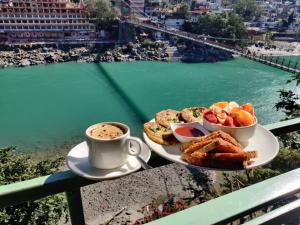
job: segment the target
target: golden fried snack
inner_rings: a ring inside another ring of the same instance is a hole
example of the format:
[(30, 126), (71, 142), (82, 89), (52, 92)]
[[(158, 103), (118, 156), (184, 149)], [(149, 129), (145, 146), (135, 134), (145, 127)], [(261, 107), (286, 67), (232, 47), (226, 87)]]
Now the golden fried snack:
[(180, 149), (183, 153), (185, 150), (186, 149), (192, 145), (198, 143), (198, 141), (189, 141), (191, 142), (182, 143), (181, 147), (180, 148)]
[(251, 151), (246, 151), (247, 154), (249, 158), (257, 158), (257, 151), (255, 150)]
[(206, 108), (202, 107), (189, 107), (191, 108), (186, 108), (184, 109), (180, 112), (181, 116), (185, 122), (198, 122), (203, 123), (203, 113)]
[(174, 137), (170, 128), (166, 128), (160, 125), (155, 122), (148, 122), (144, 124), (144, 130), (148, 137), (153, 141), (159, 144), (166, 145), (173, 145), (178, 143), (178, 142), (175, 137)]
[(205, 139), (206, 136), (202, 136), (204, 137), (199, 137), (197, 140), (184, 143), (181, 145), (181, 151), (183, 152), (187, 149), (193, 145), (200, 143), (198, 142), (206, 141), (206, 137)]
[(168, 109), (157, 113), (155, 119), (158, 124), (165, 127), (170, 127), (170, 123), (176, 123), (180, 121), (180, 112), (172, 109)]
[[(198, 146), (202, 147), (204, 141), (210, 143), (210, 142), (215, 140), (218, 138), (224, 139), (225, 141), (230, 140), (229, 142), (233, 145), (239, 147), (241, 147), (237, 141), (235, 141), (229, 134), (229, 138), (227, 135), (227, 134), (221, 131), (215, 131), (205, 136), (201, 137), (196, 141), (194, 141), (182, 144), (181, 149), (181, 151), (186, 153), (195, 151), (197, 147)], [(234, 140), (231, 140), (232, 139)], [(191, 149), (188, 149), (189, 148)]]
[(216, 168), (237, 169), (246, 168), (249, 164), (251, 158), (257, 157), (257, 151), (244, 151), (239, 143), (232, 137), (226, 133), (221, 131), (215, 131), (210, 134), (200, 138), (199, 140), (183, 144), (181, 147), (182, 154), (181, 156), (182, 160), (194, 165), (199, 166)]
[(182, 154), (181, 159), (186, 162), (193, 165), (204, 167), (219, 168), (234, 169), (238, 169), (245, 168), (244, 163), (243, 161), (233, 161), (219, 160), (215, 160), (204, 158), (197, 158), (192, 156), (188, 154)]
[(212, 160), (217, 160), (234, 161), (246, 161), (250, 160), (249, 155), (248, 156), (247, 152), (233, 153), (202, 153), (197, 151), (193, 153), (192, 152), (191, 156), (199, 159), (204, 158)]
[(198, 150), (206, 146), (207, 145), (211, 144), (211, 143), (215, 141), (213, 140), (202, 140), (204, 141), (199, 141), (195, 142), (187, 147), (188, 148), (182, 149), (183, 154), (184, 153), (188, 153), (189, 154), (193, 153), (193, 152)]
[(215, 131), (211, 133), (206, 136), (204, 136), (208, 141), (208, 139), (221, 138), (226, 141), (229, 142), (234, 145), (238, 147), (242, 147), (233, 137), (226, 133), (220, 130), (216, 131)]
[(181, 147), (182, 152), (191, 154), (192, 153), (196, 151), (202, 152), (206, 152), (211, 151), (225, 153), (231, 153), (242, 152), (243, 150), (239, 147), (236, 146), (229, 142), (224, 140), (221, 138), (215, 138), (213, 139), (205, 139), (201, 141), (194, 142), (190, 145), (186, 145)]
[(243, 149), (242, 148), (232, 144), (232, 143), (220, 138), (216, 139), (218, 140), (218, 144), (214, 150), (217, 152), (224, 153), (238, 153), (243, 152)]

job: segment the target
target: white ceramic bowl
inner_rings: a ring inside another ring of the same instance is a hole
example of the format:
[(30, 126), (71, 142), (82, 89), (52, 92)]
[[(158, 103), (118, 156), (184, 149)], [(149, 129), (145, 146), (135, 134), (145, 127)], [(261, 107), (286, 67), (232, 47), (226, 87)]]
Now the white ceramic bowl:
[(209, 122), (209, 121), (204, 118), (203, 121), (203, 125), (206, 130), (211, 131), (221, 130), (231, 135), (232, 136), (239, 142), (243, 145), (246, 146), (250, 138), (253, 137), (256, 129), (257, 123), (257, 118), (255, 123), (249, 126), (241, 127), (233, 127), (225, 126)]
[(199, 130), (205, 135), (209, 134), (209, 133), (200, 123), (196, 122), (192, 122), (190, 123), (172, 123), (170, 124), (173, 134), (176, 138), (176, 139), (182, 143), (183, 143), (199, 139), (202, 136), (196, 137), (189, 137), (181, 135), (176, 132), (175, 133), (176, 128), (181, 127), (191, 127), (195, 128)]

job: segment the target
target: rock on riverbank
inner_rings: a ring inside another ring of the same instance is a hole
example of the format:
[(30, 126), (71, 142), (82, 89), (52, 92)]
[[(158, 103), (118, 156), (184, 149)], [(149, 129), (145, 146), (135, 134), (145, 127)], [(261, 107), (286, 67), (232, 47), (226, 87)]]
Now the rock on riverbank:
[(54, 47), (22, 48), (21, 47), (0, 51), (0, 68), (4, 68), (12, 66), (21, 67), (52, 63), (57, 63), (73, 61), (77, 62), (88, 63), (132, 61), (169, 61), (180, 60), (188, 62), (214, 62), (233, 58), (231, 54), (217, 49), (208, 48), (205, 46), (193, 45), (185, 46), (185, 48), (179, 47), (170, 47), (168, 42), (155, 42), (147, 40), (143, 42), (131, 43), (131, 42), (123, 46), (110, 49), (106, 49), (86, 46), (87, 47), (62, 48)]
[(135, 43), (137, 44), (129, 43), (121, 47), (113, 48), (115, 49), (105, 50), (92, 47), (80, 47), (67, 49), (63, 49), (51, 47), (47, 47), (32, 49), (27, 49), (17, 48), (13, 50), (0, 51), (0, 67), (5, 68), (11, 66), (23, 67), (27, 66), (44, 64), (53, 63), (68, 62), (70, 61), (85, 62), (89, 63), (94, 62), (112, 62), (143, 60), (153, 60), (166, 61), (169, 55), (166, 53), (166, 49), (167, 43), (159, 43), (150, 45), (142, 43)]

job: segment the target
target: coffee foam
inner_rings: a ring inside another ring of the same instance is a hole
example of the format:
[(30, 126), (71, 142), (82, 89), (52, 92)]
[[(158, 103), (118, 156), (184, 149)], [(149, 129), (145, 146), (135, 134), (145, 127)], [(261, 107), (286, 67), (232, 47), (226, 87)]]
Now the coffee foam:
[(99, 124), (95, 126), (97, 127), (92, 128), (89, 132), (89, 135), (94, 138), (102, 140), (111, 140), (121, 136), (125, 133), (122, 129), (115, 125), (109, 124)]

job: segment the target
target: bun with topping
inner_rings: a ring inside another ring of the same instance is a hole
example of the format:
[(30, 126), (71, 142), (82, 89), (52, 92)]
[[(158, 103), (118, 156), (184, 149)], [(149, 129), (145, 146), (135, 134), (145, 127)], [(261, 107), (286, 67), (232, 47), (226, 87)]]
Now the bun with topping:
[(155, 119), (158, 124), (164, 127), (170, 128), (170, 123), (178, 123), (180, 120), (180, 112), (172, 109), (166, 109), (168, 110), (164, 110), (157, 113)]
[(148, 122), (144, 124), (144, 130), (148, 137), (153, 141), (159, 144), (166, 145), (173, 145), (178, 143), (178, 142), (171, 132), (173, 131), (169, 128), (164, 127), (155, 122)]

